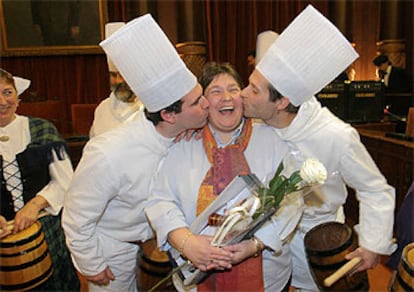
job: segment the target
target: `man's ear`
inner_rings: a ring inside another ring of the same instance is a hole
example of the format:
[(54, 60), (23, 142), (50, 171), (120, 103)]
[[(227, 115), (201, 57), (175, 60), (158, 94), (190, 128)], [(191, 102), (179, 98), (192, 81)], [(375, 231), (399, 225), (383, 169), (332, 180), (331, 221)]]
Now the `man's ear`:
[(164, 110), (161, 110), (160, 114), (163, 120), (168, 123), (172, 124), (176, 123), (175, 122), (176, 117), (175, 112), (168, 111)]
[(279, 110), (283, 110), (288, 107), (289, 103), (290, 105), (290, 101), (287, 97), (283, 97), (277, 100), (276, 101), (276, 109)]

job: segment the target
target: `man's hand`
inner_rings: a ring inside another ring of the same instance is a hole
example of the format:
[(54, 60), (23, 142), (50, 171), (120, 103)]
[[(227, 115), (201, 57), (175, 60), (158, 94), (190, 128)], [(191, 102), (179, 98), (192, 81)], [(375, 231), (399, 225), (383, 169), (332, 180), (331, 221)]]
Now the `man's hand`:
[(351, 275), (357, 272), (363, 271), (365, 270), (374, 268), (380, 261), (382, 256), (378, 254), (370, 251), (362, 247), (359, 247), (350, 253), (345, 256), (346, 259), (349, 260), (355, 257), (360, 257), (362, 260), (358, 267), (353, 271), (352, 271)]
[(182, 132), (178, 135), (176, 137), (174, 140), (175, 143), (179, 142), (183, 139), (187, 140), (185, 141), (189, 141), (193, 138), (196, 140), (198, 140), (202, 138), (202, 133), (203, 133), (202, 129), (190, 129), (192, 130), (187, 130)]
[(115, 277), (109, 267), (108, 266), (105, 270), (98, 274), (93, 276), (85, 276), (86, 279), (96, 285), (101, 285), (99, 286), (106, 285), (107, 285), (111, 282), (109, 281), (115, 280)]
[(12, 230), (8, 228), (6, 219), (4, 217), (0, 215), (0, 239), (3, 238), (4, 238), (10, 234), (11, 234)]

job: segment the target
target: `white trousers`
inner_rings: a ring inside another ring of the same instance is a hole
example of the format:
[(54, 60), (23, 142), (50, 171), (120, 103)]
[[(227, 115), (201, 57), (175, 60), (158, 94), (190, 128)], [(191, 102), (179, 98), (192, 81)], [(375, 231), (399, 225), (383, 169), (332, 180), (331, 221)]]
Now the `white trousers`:
[(99, 237), (104, 253), (107, 262), (111, 270), (115, 277), (115, 280), (111, 281), (109, 285), (103, 286), (96, 285), (88, 281), (88, 287), (90, 292), (106, 291), (121, 292), (137, 292), (136, 277), (136, 272), (137, 254), (139, 249), (138, 245), (118, 241), (108, 237), (101, 235)]

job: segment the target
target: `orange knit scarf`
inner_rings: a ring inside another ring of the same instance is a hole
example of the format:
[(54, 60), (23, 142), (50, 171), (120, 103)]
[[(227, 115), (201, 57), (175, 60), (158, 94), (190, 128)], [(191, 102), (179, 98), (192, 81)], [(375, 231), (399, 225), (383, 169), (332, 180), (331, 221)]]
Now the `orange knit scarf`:
[[(197, 205), (197, 215), (199, 215), (221, 192), (231, 181), (236, 175), (245, 175), (251, 172), (243, 152), (248, 144), (252, 131), (252, 119), (247, 119), (238, 138), (235, 143), (222, 148), (218, 148), (215, 139), (210, 129), (207, 125), (203, 131), (203, 144), (211, 166), (204, 179), (200, 187)], [(202, 283), (198, 285), (198, 291), (264, 291), (264, 285), (262, 269), (262, 255), (254, 258), (252, 257), (237, 265), (233, 266), (231, 270), (221, 271), (217, 271), (213, 273)]]

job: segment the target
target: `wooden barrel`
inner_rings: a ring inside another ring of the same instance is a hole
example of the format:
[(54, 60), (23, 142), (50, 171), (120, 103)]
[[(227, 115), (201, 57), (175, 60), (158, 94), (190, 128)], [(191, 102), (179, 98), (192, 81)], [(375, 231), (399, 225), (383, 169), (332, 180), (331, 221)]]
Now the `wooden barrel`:
[[(171, 271), (172, 267), (166, 252), (163, 252), (158, 249), (156, 239), (152, 239), (144, 243), (140, 244), (140, 249), (138, 254), (137, 263), (137, 286), (139, 291), (147, 291), (149, 290), (160, 281), (164, 279)], [(171, 278), (169, 279), (158, 288), (154, 291), (175, 291)]]
[(396, 292), (405, 291), (414, 291), (414, 243), (410, 243), (404, 247), (401, 259), (398, 266), (397, 273), (392, 286), (391, 290)]
[(0, 291), (23, 291), (30, 290), (43, 283), (52, 275), (53, 271), (52, 263), (40, 222), (35, 222), (32, 226), (18, 233), (10, 235), (0, 241)]
[(305, 250), (312, 275), (316, 283), (322, 291), (368, 291), (369, 286), (368, 277), (366, 271), (356, 273), (351, 276), (347, 275), (340, 279), (330, 287), (324, 286), (324, 279), (332, 274), (347, 262), (344, 256), (357, 248), (357, 236), (350, 227), (344, 224), (336, 222), (328, 222), (316, 226), (307, 232), (304, 240)]

